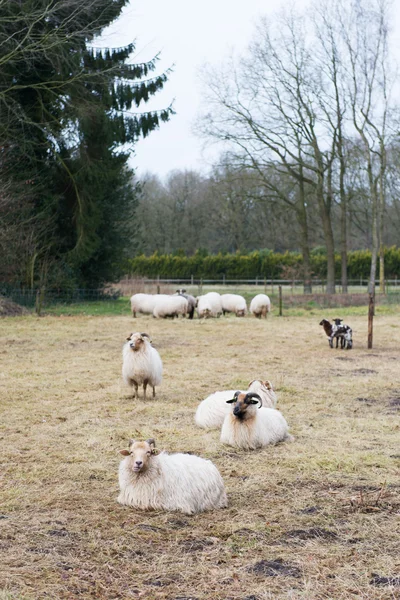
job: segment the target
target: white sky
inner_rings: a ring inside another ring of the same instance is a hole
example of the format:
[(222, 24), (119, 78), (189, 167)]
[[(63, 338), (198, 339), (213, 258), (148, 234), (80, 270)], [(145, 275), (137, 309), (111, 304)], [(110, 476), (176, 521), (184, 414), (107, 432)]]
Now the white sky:
[[(159, 92), (147, 105), (143, 105), (143, 110), (153, 110), (167, 107), (173, 100), (176, 113), (168, 123), (161, 124), (160, 129), (151, 133), (147, 139), (142, 139), (136, 144), (131, 163), (139, 176), (148, 170), (163, 177), (173, 169), (193, 169), (206, 171), (216, 153), (215, 149), (202, 149), (202, 143), (191, 131), (194, 120), (201, 107), (201, 87), (197, 72), (204, 63), (217, 64), (224, 60), (232, 50), (242, 52), (249, 42), (258, 16), (274, 13), (285, 0), (203, 0), (199, 2), (193, 0), (132, 0), (120, 19), (102, 37), (102, 44), (117, 47), (136, 39), (135, 62), (144, 62), (161, 52), (160, 71), (174, 65), (174, 69), (163, 91)], [(305, 0), (299, 0), (295, 3), (300, 6), (309, 3)], [(400, 0), (394, 0), (395, 5), (400, 4)]]

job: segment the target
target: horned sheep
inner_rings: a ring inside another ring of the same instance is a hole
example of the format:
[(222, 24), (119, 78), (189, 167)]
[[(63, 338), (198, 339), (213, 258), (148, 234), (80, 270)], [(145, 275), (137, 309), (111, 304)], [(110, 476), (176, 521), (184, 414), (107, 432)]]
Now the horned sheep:
[[(200, 402), (195, 415), (195, 422), (197, 426), (207, 429), (216, 429), (221, 427), (224, 421), (225, 416), (230, 412), (230, 406), (226, 402), (233, 397), (235, 390), (216, 391)], [(255, 392), (261, 397), (263, 407), (276, 408), (277, 397), (270, 381), (254, 380), (249, 383), (247, 392)]]
[(210, 461), (194, 455), (179, 453), (169, 455), (164, 452), (156, 455), (154, 438), (144, 442), (130, 441), (128, 450), (122, 450), (121, 454), (126, 457), (121, 461), (119, 468), (119, 479), (120, 493), (117, 501), (122, 504), (145, 510), (153, 509), (158, 510), (179, 511), (189, 515), (205, 511), (227, 507), (227, 498), (222, 478), (216, 466)]
[[(247, 393), (236, 391), (232, 399), (227, 401), (228, 404), (234, 404), (233, 409), (225, 418), (222, 427), (220, 440), (224, 444), (248, 450), (263, 447), (283, 441), (293, 441), (293, 437), (288, 433), (288, 425), (284, 417), (279, 411), (272, 408), (263, 407), (261, 399), (259, 395), (253, 392)], [(258, 403), (260, 408), (255, 408)]]
[(123, 361), (122, 374), (124, 382), (129, 386), (134, 388), (133, 397), (138, 396), (138, 387), (143, 385), (143, 398), (146, 399), (146, 390), (148, 384), (153, 388), (153, 397), (155, 397), (155, 387), (161, 384), (162, 376), (162, 369), (163, 369), (161, 357), (155, 348), (153, 348), (150, 338), (146, 333), (137, 333), (131, 333), (123, 347)]
[(223, 314), (228, 313), (235, 313), (237, 317), (244, 317), (247, 312), (247, 307), (245, 298), (243, 296), (236, 294), (222, 294), (221, 297), (222, 308)]
[(262, 315), (267, 319), (267, 315), (271, 310), (271, 304), (270, 300), (268, 296), (264, 294), (258, 294), (251, 300), (250, 307), (250, 312), (254, 314), (257, 318), (261, 318)]

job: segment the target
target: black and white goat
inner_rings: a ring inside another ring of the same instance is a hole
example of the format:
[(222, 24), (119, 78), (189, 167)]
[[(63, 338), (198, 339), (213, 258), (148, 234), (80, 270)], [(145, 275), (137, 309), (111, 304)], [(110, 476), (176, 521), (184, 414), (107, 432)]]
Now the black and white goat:
[(323, 319), (320, 323), (329, 339), (328, 341), (331, 348), (333, 348), (333, 339), (336, 338), (336, 348), (338, 348), (339, 340), (341, 349), (348, 348), (346, 349), (351, 349), (353, 344), (352, 341), (352, 329), (347, 325), (341, 324), (343, 319), (334, 319), (334, 323), (332, 325), (327, 319)]

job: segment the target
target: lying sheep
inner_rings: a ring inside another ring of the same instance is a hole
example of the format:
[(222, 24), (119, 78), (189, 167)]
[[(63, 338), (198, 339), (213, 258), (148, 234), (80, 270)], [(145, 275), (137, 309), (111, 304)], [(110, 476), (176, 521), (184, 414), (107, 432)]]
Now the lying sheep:
[(215, 317), (219, 317), (222, 313), (222, 307), (221, 298), (220, 294), (214, 292), (210, 292), (198, 298), (198, 303), (197, 307), (198, 313), (199, 318)]
[(177, 317), (180, 315), (185, 316), (188, 310), (188, 303), (187, 299), (182, 296), (170, 295), (172, 296), (166, 296), (164, 297), (156, 303), (153, 312), (153, 317), (158, 318), (172, 318)]
[[(277, 410), (270, 408), (263, 407), (261, 399), (259, 395), (254, 393), (244, 393), (237, 391), (232, 399), (227, 401), (228, 404), (234, 404), (233, 410), (225, 417), (222, 427), (220, 439), (222, 443), (232, 446), (244, 449), (254, 449), (277, 443), (283, 441), (293, 441), (293, 437), (288, 432), (288, 425), (282, 414)], [(259, 403), (259, 410), (255, 407)]]
[(153, 314), (154, 309), (157, 303), (163, 299), (161, 298), (167, 298), (170, 296), (162, 294), (149, 294), (139, 293), (133, 295), (130, 300), (132, 314), (135, 319), (136, 313)]
[(161, 384), (162, 376), (162, 362), (159, 354), (156, 349), (152, 347), (150, 337), (145, 333), (137, 333), (130, 334), (123, 348), (123, 361), (122, 374), (124, 382), (129, 386), (134, 387), (133, 397), (138, 396), (138, 389), (139, 385), (143, 385), (143, 399), (146, 400), (146, 391), (147, 385), (152, 386), (153, 392), (153, 397), (155, 397), (155, 387)]
[(244, 317), (247, 312), (247, 307), (245, 298), (243, 296), (235, 294), (222, 294), (221, 297), (222, 308), (223, 314), (227, 313), (235, 313), (237, 317)]
[(130, 441), (128, 450), (122, 450), (121, 454), (126, 457), (121, 462), (119, 468), (119, 479), (120, 493), (117, 501), (122, 504), (146, 510), (151, 509), (173, 511), (179, 511), (189, 515), (209, 510), (227, 507), (227, 498), (223, 481), (219, 472), (212, 462), (194, 455), (178, 453), (170, 455), (164, 452), (157, 455), (155, 451), (155, 439), (149, 439), (144, 442)]
[[(216, 429), (221, 427), (225, 417), (230, 412), (230, 407), (227, 401), (232, 398), (235, 392), (234, 390), (228, 390), (226, 391), (217, 391), (210, 395), (199, 404), (195, 416), (195, 422), (197, 426), (208, 429)], [(261, 397), (263, 407), (276, 408), (277, 398), (272, 385), (270, 381), (254, 380), (248, 386), (247, 392), (255, 392)]]
[(250, 312), (254, 314), (257, 318), (261, 318), (262, 315), (267, 319), (267, 315), (271, 310), (271, 304), (270, 300), (268, 296), (264, 294), (257, 294), (252, 300), (250, 304)]
[(188, 308), (187, 313), (190, 320), (193, 319), (195, 309), (197, 305), (197, 299), (193, 296), (189, 294), (187, 294), (185, 289), (180, 288), (175, 293), (181, 296), (182, 296), (187, 299), (188, 304)]

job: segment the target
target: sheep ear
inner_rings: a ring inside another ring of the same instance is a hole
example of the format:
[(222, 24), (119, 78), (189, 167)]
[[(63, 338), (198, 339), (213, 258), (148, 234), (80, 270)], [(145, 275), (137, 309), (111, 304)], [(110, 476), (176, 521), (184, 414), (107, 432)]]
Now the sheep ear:
[(265, 380), (263, 383), (265, 387), (269, 390), (273, 389), (272, 388), (272, 385), (270, 381), (269, 380)]
[(236, 398), (232, 398), (234, 399), (227, 400), (226, 403), (230, 403), (229, 404), (236, 402)]
[(119, 451), (121, 455), (125, 456), (129, 456), (131, 453), (127, 450), (123, 449), (125, 450), (121, 450)]

